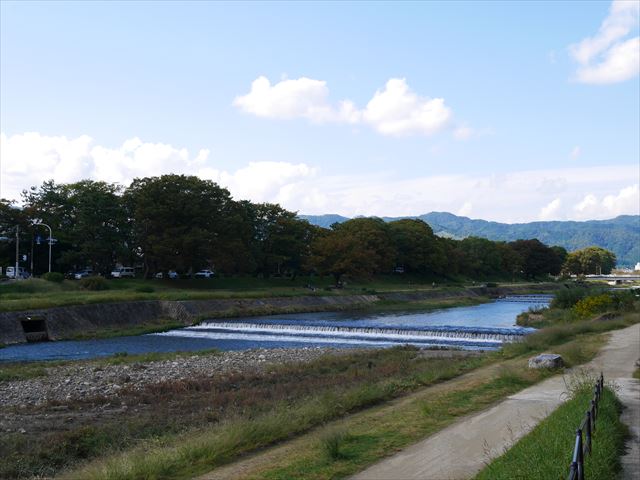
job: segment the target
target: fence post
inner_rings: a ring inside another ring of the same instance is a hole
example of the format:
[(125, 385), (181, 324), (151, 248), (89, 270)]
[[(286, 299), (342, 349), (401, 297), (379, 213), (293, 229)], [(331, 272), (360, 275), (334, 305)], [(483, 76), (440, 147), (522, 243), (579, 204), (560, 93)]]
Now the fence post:
[(578, 452), (578, 459), (577, 457), (578, 465), (578, 480), (584, 480), (584, 455), (582, 451), (582, 429), (576, 430), (577, 442), (576, 449)]
[(596, 420), (598, 415), (597, 410), (598, 410), (598, 406), (596, 402), (592, 400), (591, 405), (591, 409), (592, 431), (595, 432), (596, 428)]
[(592, 444), (591, 438), (592, 436), (592, 418), (591, 411), (587, 411), (586, 413), (586, 417), (585, 428), (586, 426), (585, 437), (586, 451), (591, 454)]

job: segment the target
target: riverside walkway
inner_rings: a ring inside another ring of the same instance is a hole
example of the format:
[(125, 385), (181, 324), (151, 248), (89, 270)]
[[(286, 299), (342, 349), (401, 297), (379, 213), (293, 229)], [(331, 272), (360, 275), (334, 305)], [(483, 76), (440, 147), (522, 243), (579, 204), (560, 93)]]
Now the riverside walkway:
[[(479, 472), (488, 461), (500, 455), (567, 399), (565, 376), (553, 377), (509, 397), (499, 404), (487, 410), (464, 418), (454, 424), (393, 456), (379, 462), (351, 478), (355, 480), (455, 480), (471, 478)], [(603, 371), (606, 383), (615, 382), (619, 387), (618, 396), (626, 408), (622, 419), (629, 427), (632, 435), (627, 444), (628, 450), (622, 461), (623, 466), (622, 479), (640, 479), (640, 381), (632, 377), (636, 362), (640, 356), (640, 323), (630, 327), (612, 332), (609, 341), (593, 361), (578, 368), (596, 373)]]

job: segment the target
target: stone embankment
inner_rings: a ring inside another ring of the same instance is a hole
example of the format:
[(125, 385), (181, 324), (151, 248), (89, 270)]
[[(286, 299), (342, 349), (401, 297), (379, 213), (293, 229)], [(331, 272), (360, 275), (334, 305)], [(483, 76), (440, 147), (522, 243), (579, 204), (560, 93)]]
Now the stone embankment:
[[(284, 313), (341, 310), (371, 305), (382, 300), (403, 302), (444, 299), (454, 299), (485, 296), (494, 297), (517, 293), (523, 289), (517, 286), (513, 287), (488, 288), (479, 286), (465, 289), (435, 289), (356, 295), (339, 295), (325, 296), (315, 295), (291, 297), (221, 299), (182, 301), (162, 301), (158, 300), (81, 305), (24, 311), (0, 313), (0, 345), (4, 345), (27, 342), (27, 335), (52, 340), (59, 340), (96, 334), (111, 330), (119, 330), (156, 322), (162, 319), (169, 319), (189, 326), (205, 318), (227, 317)], [(535, 288), (541, 292), (558, 287), (544, 284)]]
[(68, 339), (80, 335), (89, 335), (110, 330), (123, 329), (156, 322), (161, 319), (170, 319), (186, 325), (191, 325), (208, 316), (213, 317), (265, 314), (293, 311), (314, 311), (337, 310), (370, 304), (380, 300), (376, 295), (342, 295), (340, 296), (316, 296), (282, 297), (255, 299), (223, 299), (184, 301), (144, 301), (82, 305), (0, 313), (0, 345), (5, 345), (26, 342), (29, 329), (28, 323), (38, 322), (37, 328), (43, 330), (45, 339), (54, 340)]
[[(46, 375), (26, 380), (0, 382), (0, 397), (2, 401), (2, 408), (11, 407), (26, 408), (52, 402), (59, 402), (63, 403), (77, 400), (108, 399), (117, 398), (122, 389), (142, 390), (149, 385), (166, 382), (170, 382), (237, 373), (254, 373), (264, 371), (276, 365), (292, 362), (308, 362), (327, 354), (340, 354), (350, 351), (345, 349), (321, 348), (282, 349), (260, 349), (244, 351), (231, 351), (201, 355), (184, 355), (170, 360), (139, 362), (128, 364), (112, 365), (99, 361), (74, 362), (68, 365), (45, 367)], [(0, 420), (0, 432), (3, 424)]]

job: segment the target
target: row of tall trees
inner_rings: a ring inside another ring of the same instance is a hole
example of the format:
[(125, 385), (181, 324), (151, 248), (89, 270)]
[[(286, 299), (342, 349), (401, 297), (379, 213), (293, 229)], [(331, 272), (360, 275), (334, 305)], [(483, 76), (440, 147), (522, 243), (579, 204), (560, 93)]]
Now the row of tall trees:
[[(96, 271), (106, 273), (117, 263), (142, 266), (145, 276), (171, 269), (184, 272), (210, 267), (227, 274), (295, 274), (312, 272), (333, 275), (338, 282), (344, 275), (364, 277), (401, 270), (421, 275), (482, 277), (499, 276), (533, 277), (560, 272), (567, 256), (563, 247), (549, 247), (534, 239), (506, 243), (473, 237), (458, 240), (436, 237), (429, 225), (420, 220), (410, 219), (388, 222), (375, 218), (358, 218), (324, 229), (310, 224), (278, 205), (234, 200), (227, 190), (210, 181), (182, 174), (136, 179), (126, 188), (113, 184), (86, 180), (69, 184), (57, 184), (50, 181), (24, 192), (23, 207), (17, 208), (6, 201), (0, 202), (0, 234), (9, 237), (17, 224), (21, 226), (23, 242), (31, 242), (44, 232), (31, 224), (36, 218), (52, 227), (56, 241), (54, 269), (63, 271), (90, 266)], [(4, 264), (12, 264), (10, 241), (0, 242), (0, 255)], [(43, 272), (44, 256), (36, 249), (39, 259), (34, 270)]]

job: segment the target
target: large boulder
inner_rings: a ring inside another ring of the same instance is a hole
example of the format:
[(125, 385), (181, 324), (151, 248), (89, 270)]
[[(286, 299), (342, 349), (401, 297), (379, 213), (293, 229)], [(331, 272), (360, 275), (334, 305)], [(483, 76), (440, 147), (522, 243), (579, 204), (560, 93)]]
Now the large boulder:
[(546, 368), (553, 369), (562, 367), (564, 364), (562, 357), (558, 354), (541, 354), (534, 357), (530, 358), (528, 364), (529, 368)]

